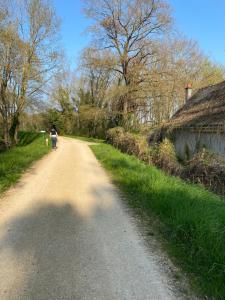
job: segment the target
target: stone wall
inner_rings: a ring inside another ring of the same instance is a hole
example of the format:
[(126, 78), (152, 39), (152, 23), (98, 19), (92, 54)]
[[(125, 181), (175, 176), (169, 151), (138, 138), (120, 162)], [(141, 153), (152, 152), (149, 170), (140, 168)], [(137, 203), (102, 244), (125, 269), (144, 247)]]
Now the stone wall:
[(218, 133), (194, 132), (186, 130), (177, 130), (174, 134), (174, 143), (177, 153), (178, 156), (182, 159), (188, 159), (192, 158), (195, 153), (200, 149), (204, 147), (209, 150), (213, 151), (213, 152), (222, 156), (225, 158), (225, 133)]

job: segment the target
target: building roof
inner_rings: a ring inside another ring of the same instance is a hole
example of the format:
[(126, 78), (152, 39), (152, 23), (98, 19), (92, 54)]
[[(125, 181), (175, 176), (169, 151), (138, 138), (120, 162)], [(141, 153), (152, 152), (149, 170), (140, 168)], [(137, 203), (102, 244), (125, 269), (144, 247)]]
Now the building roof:
[(211, 86), (209, 86), (201, 89), (196, 92), (186, 103), (182, 108), (177, 111), (170, 121), (163, 126), (165, 128), (176, 128), (193, 127), (191, 128), (200, 127), (221, 127), (225, 128), (225, 81), (222, 82)]

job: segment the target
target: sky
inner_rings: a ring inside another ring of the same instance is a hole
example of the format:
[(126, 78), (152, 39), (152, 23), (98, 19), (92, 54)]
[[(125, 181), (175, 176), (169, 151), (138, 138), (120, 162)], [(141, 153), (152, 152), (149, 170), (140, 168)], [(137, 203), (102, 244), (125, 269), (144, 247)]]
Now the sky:
[[(172, 8), (172, 12), (177, 30), (183, 33), (188, 38), (195, 40), (199, 43), (201, 49), (215, 61), (225, 65), (225, 0), (168, 0), (168, 1)], [(85, 30), (90, 23), (90, 21), (86, 19), (82, 13), (82, 0), (53, 0), (57, 13), (60, 17), (62, 22), (61, 27), (61, 32), (62, 44), (64, 48), (70, 64), (74, 67), (79, 63), (79, 55), (84, 47), (88, 45), (89, 39)]]

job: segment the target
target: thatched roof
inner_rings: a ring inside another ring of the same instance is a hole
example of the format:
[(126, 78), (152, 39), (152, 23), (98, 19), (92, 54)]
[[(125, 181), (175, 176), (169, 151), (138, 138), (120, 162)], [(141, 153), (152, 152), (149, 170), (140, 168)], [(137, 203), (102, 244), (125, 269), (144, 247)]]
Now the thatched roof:
[(194, 128), (205, 127), (221, 127), (225, 128), (225, 81), (221, 82), (221, 83), (203, 88), (196, 92), (187, 102), (181, 109), (179, 109), (173, 117), (165, 126), (167, 129), (172, 128), (184, 128), (190, 127)]
[(171, 133), (175, 130), (188, 130), (194, 132), (202, 132), (225, 133), (225, 81), (221, 82), (221, 83), (203, 88), (197, 91), (186, 103), (182, 108), (177, 111), (170, 121), (153, 130), (152, 131), (149, 136), (149, 143), (162, 141), (164, 137)]

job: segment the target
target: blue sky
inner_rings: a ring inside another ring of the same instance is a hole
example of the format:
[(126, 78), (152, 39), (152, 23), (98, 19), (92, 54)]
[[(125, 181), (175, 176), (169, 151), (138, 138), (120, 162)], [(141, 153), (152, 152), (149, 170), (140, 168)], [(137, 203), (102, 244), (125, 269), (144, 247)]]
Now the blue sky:
[[(198, 41), (200, 48), (214, 60), (225, 65), (225, 0), (191, 0), (187, 1), (183, 0), (169, 0), (173, 10), (173, 15), (175, 19), (175, 24), (178, 30), (184, 33), (187, 37)], [(88, 43), (88, 37), (84, 32), (90, 21), (84, 17), (81, 11), (82, 5), (80, 0), (53, 0), (58, 14), (62, 20), (62, 31), (61, 29), (62, 42), (66, 53), (72, 66), (75, 66), (78, 62), (78, 58), (81, 51)]]

